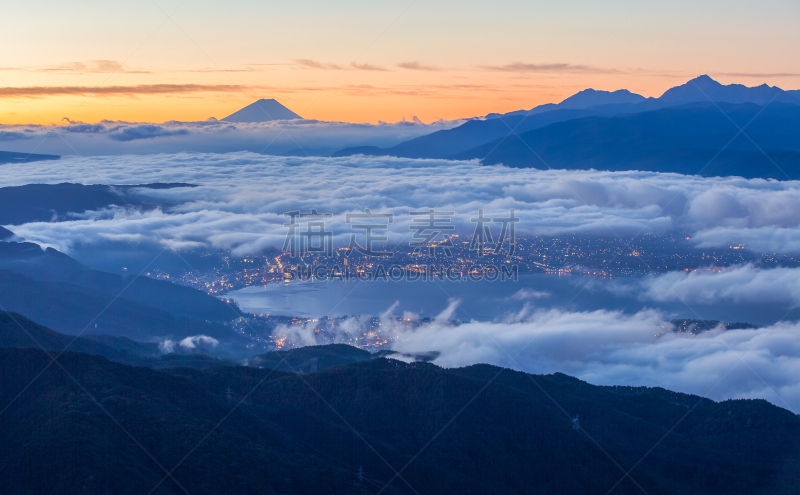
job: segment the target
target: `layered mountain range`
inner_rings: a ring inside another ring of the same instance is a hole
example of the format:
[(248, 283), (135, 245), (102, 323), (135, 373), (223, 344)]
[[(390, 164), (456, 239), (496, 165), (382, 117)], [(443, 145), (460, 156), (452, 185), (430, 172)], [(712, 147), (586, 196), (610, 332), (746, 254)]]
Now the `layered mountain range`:
[[(183, 338), (197, 334), (229, 337), (229, 331), (221, 324), (239, 316), (238, 308), (198, 290), (134, 273), (121, 275), (93, 269), (54, 249), (18, 239), (11, 230), (2, 227), (0, 247), (0, 309), (20, 313), (55, 330), (68, 334), (99, 333), (151, 341), (155, 338)], [(188, 184), (150, 184), (134, 186), (85, 185), (65, 183), (52, 185), (34, 184), (25, 186), (0, 188), (0, 224), (11, 225), (33, 222), (65, 220), (88, 210), (122, 207), (144, 210), (167, 205), (136, 193), (140, 189), (192, 187)]]
[[(15, 427), (0, 429), (0, 472), (6, 493), (264, 493), (273, 494), (448, 493), (471, 494), (544, 493), (696, 494), (739, 493), (790, 494), (800, 489), (800, 420), (797, 415), (761, 400), (714, 401), (658, 388), (636, 387), (598, 387), (562, 374), (532, 375), (483, 364), (449, 370), (427, 363), (407, 363), (379, 357), (356, 360), (346, 346), (305, 348), (305, 355), (332, 366), (295, 373), (250, 366), (216, 366), (203, 369), (134, 367), (89, 354), (94, 349), (84, 345), (81, 352), (54, 353), (35, 348), (0, 348), (0, 401), (4, 422)], [(288, 367), (290, 352), (278, 357)], [(0, 317), (0, 336), (7, 322)]]
[(486, 165), (501, 164), (513, 167), (548, 169), (574, 169), (639, 170), (713, 176), (737, 175), (749, 178), (800, 179), (800, 90), (788, 91), (769, 86), (722, 85), (705, 75), (667, 91), (659, 98), (648, 98), (623, 90), (611, 92), (586, 89), (559, 103), (471, 120), (456, 128), (440, 131), (404, 142), (391, 148), (359, 147), (343, 149), (332, 156), (366, 155), (468, 160), (477, 159)]

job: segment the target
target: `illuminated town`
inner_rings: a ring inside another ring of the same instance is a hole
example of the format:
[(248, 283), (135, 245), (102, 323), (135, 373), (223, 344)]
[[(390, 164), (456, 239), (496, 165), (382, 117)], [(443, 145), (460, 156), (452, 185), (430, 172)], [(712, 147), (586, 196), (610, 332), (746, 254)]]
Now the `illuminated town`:
[[(301, 256), (292, 257), (289, 253), (274, 252), (258, 256), (237, 257), (225, 252), (202, 255), (208, 260), (204, 269), (175, 271), (155, 270), (149, 276), (166, 279), (219, 296), (231, 291), (251, 286), (310, 277), (320, 273), (332, 279), (342, 278), (345, 273), (354, 278), (374, 271), (378, 265), (402, 269), (406, 274), (451, 275), (464, 278), (470, 274), (496, 274), (498, 269), (519, 273), (544, 273), (560, 276), (592, 276), (607, 277), (636, 276), (673, 271), (688, 271), (700, 269), (720, 270), (732, 265), (748, 263), (761, 268), (800, 265), (800, 256), (770, 253), (759, 255), (740, 244), (714, 248), (700, 248), (692, 246), (690, 237), (674, 234), (645, 234), (635, 239), (573, 235), (555, 237), (543, 236), (517, 237), (514, 243), (506, 242), (498, 254), (487, 248), (482, 257), (467, 241), (454, 240), (450, 258), (435, 246), (433, 254), (423, 251), (417, 254), (410, 246), (401, 246), (391, 251), (393, 256), (371, 257), (343, 247), (332, 250), (333, 256), (328, 257), (325, 253), (305, 253)], [(509, 246), (513, 246), (513, 253), (509, 256)]]
[(308, 341), (303, 342), (299, 335), (304, 334), (306, 339), (311, 338), (316, 345), (336, 343), (347, 344), (373, 351), (391, 348), (392, 343), (402, 338), (401, 334), (405, 331), (430, 322), (430, 319), (358, 317), (320, 318), (303, 318), (264, 314), (255, 314), (234, 319), (226, 324), (235, 332), (241, 334), (253, 342), (248, 347), (258, 351), (272, 351), (308, 345)]
[[(394, 256), (367, 256), (344, 247), (333, 249), (330, 258), (324, 253), (306, 253), (296, 257), (276, 251), (257, 256), (236, 257), (227, 252), (201, 254), (203, 269), (178, 271), (154, 270), (147, 275), (199, 289), (223, 299), (230, 292), (247, 287), (289, 282), (323, 273), (332, 279), (342, 280), (346, 273), (353, 278), (375, 271), (377, 266), (398, 267), (409, 277), (450, 273), (460, 277), (487, 275), (499, 267), (511, 267), (520, 275), (538, 273), (560, 277), (628, 277), (676, 271), (724, 271), (726, 267), (748, 263), (759, 268), (800, 266), (799, 256), (772, 253), (760, 255), (739, 244), (715, 248), (697, 248), (689, 237), (678, 234), (645, 234), (635, 239), (578, 235), (517, 237), (515, 243), (505, 242), (499, 254), (494, 254), (494, 246), (487, 246), (483, 257), (455, 235), (450, 258), (436, 245), (431, 255), (425, 248), (418, 254), (408, 245), (391, 250)], [(410, 329), (430, 321), (398, 318), (384, 319), (369, 317), (308, 318), (266, 314), (249, 314), (226, 324), (250, 340), (252, 350), (278, 350), (316, 343), (345, 343), (374, 351), (390, 348), (406, 328)], [(675, 320), (676, 331), (695, 333), (701, 328), (705, 331), (715, 328), (718, 322), (702, 322), (691, 320), (682, 323)]]

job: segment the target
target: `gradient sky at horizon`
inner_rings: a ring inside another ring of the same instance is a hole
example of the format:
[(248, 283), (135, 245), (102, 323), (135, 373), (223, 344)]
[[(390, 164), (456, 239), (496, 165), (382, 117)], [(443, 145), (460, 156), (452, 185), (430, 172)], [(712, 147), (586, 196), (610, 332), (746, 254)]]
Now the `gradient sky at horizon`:
[(528, 2), (519, 0), (473, 1), (307, 1), (284, 2), (177, 0), (72, 1), (34, 0), (5, 5), (0, 40), (5, 48), (0, 63), (0, 124), (54, 124), (66, 117), (74, 121), (96, 122), (103, 119), (152, 122), (222, 118), (259, 98), (274, 98), (305, 118), (353, 122), (395, 121), (416, 116), (426, 122), (510, 111), (558, 101), (585, 88), (612, 90), (624, 88), (651, 97), (698, 75), (707, 73), (722, 83), (769, 84), (788, 89), (800, 89), (800, 4), (792, 1), (705, 1)]

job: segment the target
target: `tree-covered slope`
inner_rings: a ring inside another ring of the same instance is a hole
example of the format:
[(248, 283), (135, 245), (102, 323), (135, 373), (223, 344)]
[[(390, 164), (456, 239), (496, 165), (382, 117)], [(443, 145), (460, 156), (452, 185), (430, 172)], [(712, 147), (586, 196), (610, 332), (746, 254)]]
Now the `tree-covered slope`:
[[(0, 471), (5, 493), (244, 493), (377, 493), (388, 482), (387, 493), (508, 493), (796, 493), (799, 488), (800, 420), (795, 414), (761, 401), (728, 401), (721, 403), (653, 388), (597, 387), (563, 375), (534, 376), (484, 365), (448, 370), (431, 364), (375, 359), (303, 375), (250, 367), (219, 367), (202, 371), (178, 368), (161, 371), (126, 366), (84, 354), (70, 353), (38, 377), (49, 360), (38, 350), (0, 349), (0, 399), (4, 427), (0, 432)], [(577, 413), (582, 428), (574, 429), (572, 419)]]

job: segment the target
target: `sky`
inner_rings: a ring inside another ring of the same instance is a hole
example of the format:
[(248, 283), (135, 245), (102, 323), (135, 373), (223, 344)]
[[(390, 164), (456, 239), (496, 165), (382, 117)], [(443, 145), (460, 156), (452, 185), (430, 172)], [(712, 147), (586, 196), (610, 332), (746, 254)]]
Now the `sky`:
[(559, 101), (584, 88), (611, 90), (623, 88), (651, 97), (698, 75), (708, 74), (723, 83), (768, 84), (788, 89), (800, 89), (800, 3), (789, 1), (654, 1), (642, 0), (545, 2), (513, 0), (484, 1), (424, 0), (326, 2), (305, 0), (290, 2), (239, 0), (220, 2), (197, 0), (76, 1), (32, 0), (4, 5), (0, 42), (5, 48), (0, 59), (0, 124), (60, 124), (67, 121), (97, 122), (105, 119), (136, 122), (195, 121), (224, 117), (259, 98), (275, 98), (304, 118), (348, 122), (392, 122), (417, 117), (426, 123), (516, 110)]

